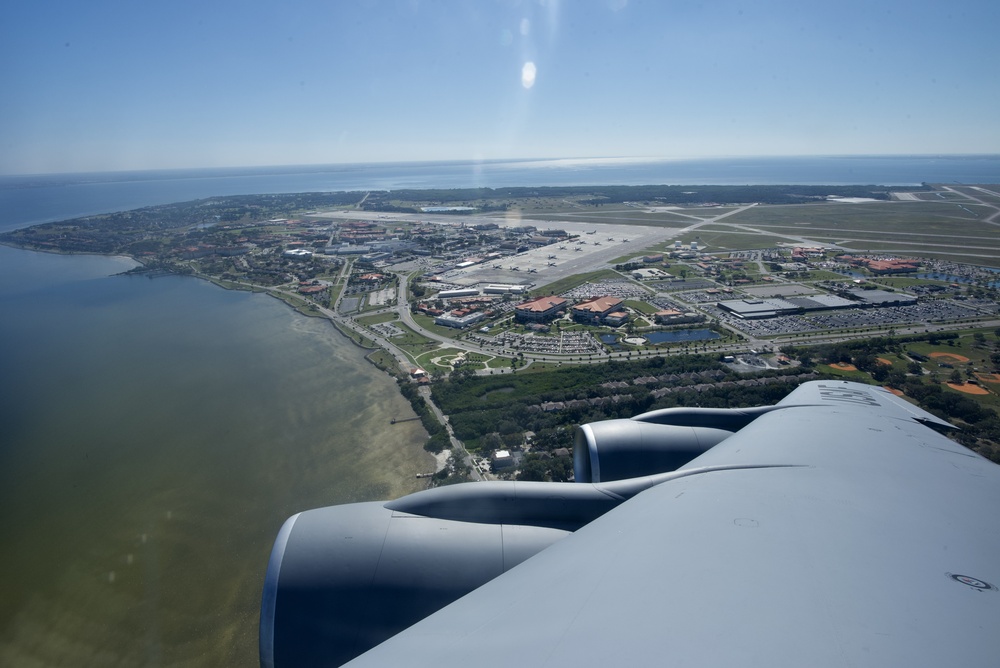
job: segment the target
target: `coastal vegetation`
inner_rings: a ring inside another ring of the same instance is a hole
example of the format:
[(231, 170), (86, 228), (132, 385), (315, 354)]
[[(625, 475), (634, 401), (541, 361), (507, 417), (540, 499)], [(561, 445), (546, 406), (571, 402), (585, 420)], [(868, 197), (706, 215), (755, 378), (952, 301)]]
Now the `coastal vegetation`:
[[(797, 204), (813, 201), (824, 201), (831, 195), (842, 197), (861, 197), (882, 200), (889, 199), (889, 190), (886, 186), (866, 185), (851, 186), (763, 185), (737, 186), (703, 185), (693, 186), (649, 185), (645, 186), (563, 186), (451, 189), (399, 190), (371, 193), (362, 206), (365, 210), (382, 211), (404, 211), (419, 212), (419, 206), (468, 207), (481, 211), (507, 210), (527, 202), (538, 206), (541, 201), (571, 199), (579, 205), (597, 207), (612, 204), (643, 202), (664, 205), (696, 205), (708, 202), (726, 203), (733, 202), (758, 202), (772, 204)], [(926, 186), (903, 188), (893, 186), (892, 190), (928, 190)], [(453, 213), (469, 213), (462, 209)]]
[(44, 223), (0, 234), (0, 243), (39, 250), (109, 254), (124, 254), (140, 257), (159, 257), (180, 246), (196, 242), (211, 242), (223, 245), (234, 243), (239, 237), (260, 234), (252, 229), (240, 229), (249, 223), (258, 224), (296, 212), (325, 207), (351, 206), (363, 198), (364, 192), (336, 192), (332, 193), (301, 193), (218, 197), (147, 207), (126, 211), (93, 215), (56, 222)]
[[(981, 332), (963, 337), (953, 333), (874, 337), (870, 339), (810, 347), (785, 346), (781, 352), (797, 359), (797, 366), (738, 374), (715, 355), (694, 354), (558, 368), (503, 376), (482, 376), (462, 367), (433, 385), (432, 398), (449, 417), (456, 436), (472, 451), (483, 455), (500, 448), (521, 451), (521, 464), (514, 475), (523, 480), (571, 480), (573, 436), (577, 425), (600, 420), (631, 417), (647, 411), (678, 406), (724, 407), (729, 408), (771, 404), (781, 400), (795, 384), (809, 379), (840, 378), (884, 385), (909, 398), (926, 410), (961, 427), (951, 435), (962, 444), (1000, 464), (1000, 420), (997, 411), (944, 381), (958, 381), (954, 373), (945, 378), (932, 369), (945, 353), (970, 360), (969, 370), (960, 373), (962, 380), (977, 375), (971, 370), (978, 361), (1000, 374), (1000, 331), (989, 338)], [(960, 353), (971, 352), (980, 351), (975, 360)], [(920, 354), (917, 350), (940, 353), (935, 357)], [(957, 352), (941, 353), (942, 348)]]
[[(571, 456), (574, 429), (578, 424), (606, 419), (627, 418), (650, 410), (687, 405), (727, 407), (758, 405), (779, 401), (800, 378), (803, 370), (796, 368), (766, 370), (748, 376), (736, 373), (716, 355), (690, 354), (579, 366), (566, 366), (533, 373), (518, 373), (499, 376), (479, 376), (464, 368), (457, 369), (445, 381), (433, 384), (432, 398), (449, 417), (456, 436), (471, 450), (485, 455), (498, 447), (518, 449), (526, 447), (533, 465), (521, 470), (521, 479), (568, 480), (572, 472)], [(543, 461), (548, 473), (539, 475)]]

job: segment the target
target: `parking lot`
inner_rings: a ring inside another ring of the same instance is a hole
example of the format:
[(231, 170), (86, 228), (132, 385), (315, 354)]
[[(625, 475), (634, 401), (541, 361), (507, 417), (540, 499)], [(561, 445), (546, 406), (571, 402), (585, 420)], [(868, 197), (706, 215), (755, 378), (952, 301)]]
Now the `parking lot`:
[(494, 336), (488, 336), (480, 334), (471, 334), (467, 339), (491, 349), (506, 352), (516, 352), (548, 354), (598, 354), (603, 353), (603, 348), (599, 341), (589, 332), (572, 331), (568, 332), (561, 332), (556, 336), (541, 336), (533, 334), (524, 334), (507, 331)]
[(763, 337), (838, 329), (858, 329), (909, 324), (927, 324), (941, 322), (951, 322), (983, 316), (982, 311), (952, 300), (933, 300), (912, 305), (880, 308), (854, 308), (753, 320), (741, 319), (714, 306), (701, 305), (702, 310), (734, 328), (754, 337)]

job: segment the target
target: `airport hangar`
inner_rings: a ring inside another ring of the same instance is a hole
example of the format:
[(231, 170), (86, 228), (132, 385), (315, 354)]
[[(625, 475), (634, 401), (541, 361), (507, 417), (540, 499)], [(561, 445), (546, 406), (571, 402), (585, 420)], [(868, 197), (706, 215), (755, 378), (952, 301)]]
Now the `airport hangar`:
[(901, 306), (915, 304), (917, 300), (914, 296), (901, 293), (894, 293), (878, 290), (858, 290), (850, 292), (858, 301), (832, 295), (814, 295), (802, 297), (774, 298), (769, 299), (749, 298), (717, 302), (717, 307), (742, 319), (761, 319), (798, 314), (815, 311), (862, 307)]

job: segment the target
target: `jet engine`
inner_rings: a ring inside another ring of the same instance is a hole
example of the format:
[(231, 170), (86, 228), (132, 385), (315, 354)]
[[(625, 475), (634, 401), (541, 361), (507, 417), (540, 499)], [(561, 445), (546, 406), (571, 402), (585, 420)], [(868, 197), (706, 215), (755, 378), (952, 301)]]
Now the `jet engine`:
[(339, 666), (478, 587), (637, 494), (668, 479), (706, 472), (704, 468), (679, 469), (774, 406), (737, 410), (705, 409), (668, 409), (644, 414), (631, 419), (598, 422), (579, 427), (574, 450), (576, 483), (512, 482), (476, 482), (425, 490), (392, 501), (350, 504), (306, 511), (289, 518), (278, 533), (267, 569), (263, 592), (260, 625), (260, 659), (262, 667)]
[(625, 479), (648, 474), (675, 470), (692, 460), (732, 434), (728, 431), (706, 427), (686, 427), (645, 423), (631, 419), (620, 419), (597, 422), (580, 426), (577, 430), (574, 443), (574, 477), (577, 482), (598, 482)]
[(757, 417), (775, 408), (774, 406), (741, 409), (672, 408), (642, 414), (629, 419), (608, 420), (582, 425), (577, 429), (574, 445), (574, 473), (576, 482), (605, 482), (673, 471), (683, 466), (744, 427)]
[(567, 534), (565, 530), (542, 527), (454, 521), (392, 511), (382, 503), (374, 502), (327, 507), (303, 512), (288, 519), (279, 532), (272, 551), (265, 580), (260, 625), (260, 657), (262, 666), (339, 666), (516, 565)]

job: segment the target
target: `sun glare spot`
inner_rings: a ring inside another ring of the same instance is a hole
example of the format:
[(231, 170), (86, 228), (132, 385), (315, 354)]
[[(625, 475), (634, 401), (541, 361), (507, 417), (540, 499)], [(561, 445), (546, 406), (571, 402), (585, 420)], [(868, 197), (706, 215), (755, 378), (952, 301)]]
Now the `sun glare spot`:
[(529, 61), (522, 66), (521, 81), (524, 88), (529, 89), (533, 87), (536, 77), (536, 67), (534, 63)]
[(520, 34), (523, 36), (528, 36), (530, 32), (530, 21), (526, 18), (522, 18), (520, 25)]

